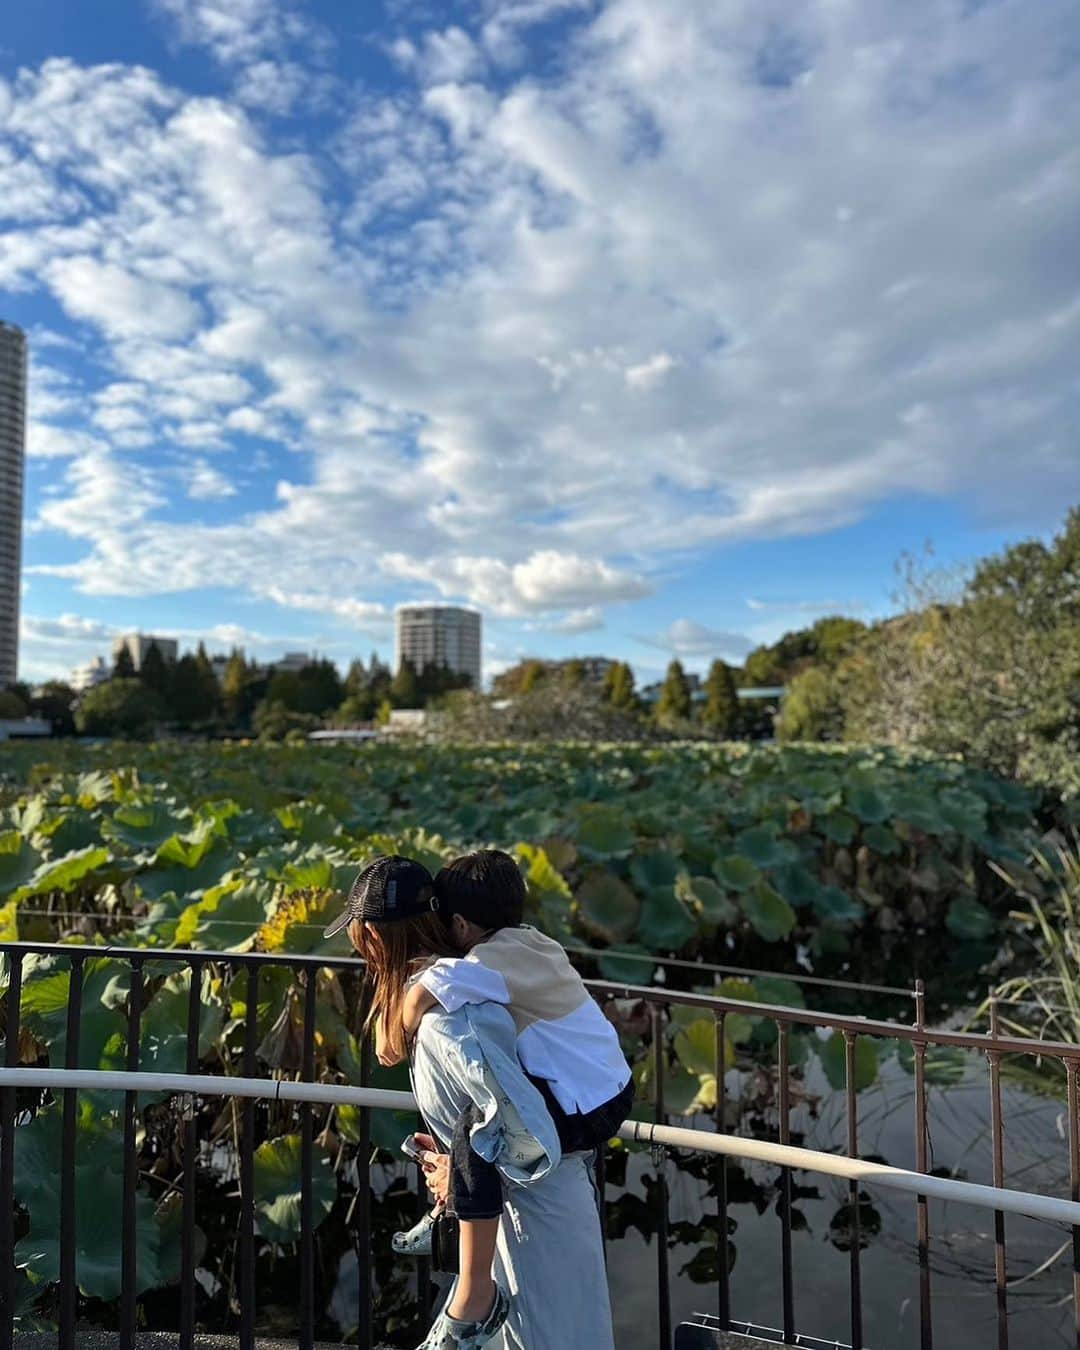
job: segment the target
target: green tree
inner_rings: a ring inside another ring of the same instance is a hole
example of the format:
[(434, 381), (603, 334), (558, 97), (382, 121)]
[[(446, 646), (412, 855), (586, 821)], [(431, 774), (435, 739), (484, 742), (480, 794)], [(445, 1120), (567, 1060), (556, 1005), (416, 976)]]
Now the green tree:
[(717, 659), (711, 665), (706, 683), (706, 699), (702, 720), (709, 729), (721, 737), (730, 738), (735, 734), (738, 725), (739, 708), (735, 682), (731, 669), (724, 661)]
[(822, 667), (815, 666), (805, 670), (795, 677), (791, 683), (776, 722), (776, 735), (782, 741), (816, 741), (841, 739), (844, 727), (844, 712), (836, 675)]
[(403, 659), (389, 689), (389, 698), (394, 708), (415, 709), (422, 706), (420, 685), (414, 665), (409, 659)]
[(167, 663), (157, 645), (153, 643), (149, 648), (138, 672), (138, 678), (166, 704), (170, 701), (172, 672), (170, 668), (171, 663)]
[(287, 739), (302, 739), (318, 725), (318, 719), (314, 716), (293, 710), (280, 703), (266, 699), (260, 702), (254, 711), (252, 719), (252, 727), (259, 739), (265, 741), (283, 741)]
[(370, 679), (369, 672), (362, 658), (356, 658), (350, 663), (344, 683), (344, 694), (346, 699), (367, 695), (370, 689)]
[(252, 680), (253, 672), (239, 649), (235, 648), (231, 652), (221, 681), (221, 694), (223, 713), (228, 724), (235, 727), (245, 726), (249, 723), (256, 701), (253, 695)]
[(202, 661), (197, 654), (186, 653), (173, 666), (169, 697), (169, 711), (173, 720), (182, 727), (190, 728), (213, 721), (218, 713), (220, 702), (220, 692), (208, 660)]
[(343, 686), (337, 669), (333, 662), (323, 659), (310, 663), (297, 673), (298, 682), (296, 710), (318, 717), (326, 714), (338, 707), (343, 697)]
[(581, 685), (585, 679), (585, 669), (584, 662), (578, 658), (572, 658), (563, 665), (562, 675), (567, 684), (574, 686)]
[(73, 709), (76, 701), (75, 691), (68, 684), (58, 681), (51, 681), (44, 683), (31, 700), (30, 708), (31, 714), (50, 722), (54, 736), (71, 736), (74, 732), (75, 726)]
[(115, 679), (130, 679), (136, 676), (135, 666), (128, 648), (125, 644), (115, 652), (111, 676)]
[(681, 662), (676, 659), (669, 664), (657, 705), (657, 718), (662, 724), (667, 725), (688, 720), (691, 712), (691, 690)]
[(159, 697), (136, 678), (122, 679), (113, 678), (83, 694), (75, 714), (76, 727), (81, 734), (95, 736), (111, 736), (139, 739), (148, 737), (165, 717), (165, 709)]
[(603, 696), (612, 707), (628, 711), (635, 709), (637, 705), (634, 675), (631, 666), (624, 662), (616, 662), (605, 674), (602, 689)]
[(2, 690), (0, 694), (0, 718), (14, 720), (20, 720), (26, 717), (29, 712), (28, 704), (16, 693), (10, 690)]
[(518, 691), (526, 695), (532, 692), (545, 680), (547, 672), (543, 662), (534, 659), (523, 664)]
[(291, 711), (299, 711), (303, 695), (298, 674), (293, 671), (276, 671), (271, 675), (265, 696), (265, 702), (279, 704)]

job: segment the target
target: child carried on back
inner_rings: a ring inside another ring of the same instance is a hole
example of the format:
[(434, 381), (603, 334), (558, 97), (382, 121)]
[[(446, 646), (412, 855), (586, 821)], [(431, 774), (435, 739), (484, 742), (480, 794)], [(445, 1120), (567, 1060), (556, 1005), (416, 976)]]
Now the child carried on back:
[[(504, 1005), (515, 1023), (519, 1062), (543, 1097), (557, 1129), (563, 1153), (594, 1150), (611, 1138), (628, 1115), (634, 1101), (634, 1084), (616, 1032), (585, 987), (560, 944), (522, 922), (526, 886), (514, 858), (498, 850), (483, 850), (461, 857), (440, 871), (434, 882), (439, 912), (464, 954), (435, 960), (418, 975), (403, 1004), (404, 1039), (410, 1043), (426, 1013), (439, 1007), (450, 1013), (467, 1004), (489, 1001)], [(451, 1146), (449, 1204), (461, 1227), (461, 1278), (479, 1282), (482, 1302), (486, 1280), (490, 1280), (490, 1256), (504, 1195), (498, 1170), (469, 1147), (475, 1117), (468, 1111), (459, 1121)], [(394, 1250), (417, 1256), (429, 1252), (432, 1226), (440, 1205), (409, 1232), (394, 1235)], [(467, 1231), (470, 1224), (486, 1225), (490, 1240), (476, 1244), (476, 1233)], [(488, 1260), (488, 1271), (475, 1269), (477, 1261)], [(466, 1257), (476, 1253), (469, 1273)]]

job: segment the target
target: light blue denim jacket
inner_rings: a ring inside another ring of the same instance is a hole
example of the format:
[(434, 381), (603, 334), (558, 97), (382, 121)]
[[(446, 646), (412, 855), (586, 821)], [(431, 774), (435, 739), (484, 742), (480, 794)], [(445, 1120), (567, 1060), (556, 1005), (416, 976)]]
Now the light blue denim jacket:
[(480, 1119), (472, 1128), (471, 1145), (479, 1156), (495, 1164), (507, 1183), (526, 1186), (539, 1181), (557, 1167), (562, 1157), (557, 1132), (543, 1098), (524, 1073), (516, 1052), (516, 1029), (506, 1007), (490, 1002), (465, 1005), (451, 1014), (437, 1008), (423, 1017), (414, 1045), (410, 1068), (414, 1093), (422, 1114), (444, 1148), (449, 1149), (456, 1123), (470, 1104), (477, 1108)]

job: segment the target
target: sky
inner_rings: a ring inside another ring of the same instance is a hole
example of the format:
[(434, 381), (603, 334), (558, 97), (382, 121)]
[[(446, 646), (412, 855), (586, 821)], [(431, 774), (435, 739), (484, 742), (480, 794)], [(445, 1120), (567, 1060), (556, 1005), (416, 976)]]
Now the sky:
[(629, 660), (646, 680), (677, 655), (693, 670), (836, 611), (872, 620), (894, 606), (896, 559), (931, 542), (940, 561), (963, 564), (1019, 538), (1051, 532), (1080, 494), (1080, 10), (1064, 0), (381, 0), (40, 0), (5, 7), (0, 34), (0, 317), (25, 327), (32, 347), (20, 674), (33, 680), (64, 674), (135, 627), (266, 659), (287, 650), (319, 651), (337, 661), (391, 648), (394, 605), (427, 598), (481, 608), (488, 675), (522, 657), (601, 653)]

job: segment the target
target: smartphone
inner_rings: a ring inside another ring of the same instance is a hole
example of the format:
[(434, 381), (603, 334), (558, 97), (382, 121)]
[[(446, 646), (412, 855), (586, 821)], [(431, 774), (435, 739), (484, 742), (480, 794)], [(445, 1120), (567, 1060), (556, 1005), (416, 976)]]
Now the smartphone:
[(402, 1141), (401, 1150), (408, 1158), (418, 1163), (422, 1162), (425, 1152), (417, 1143), (414, 1135), (410, 1134)]

